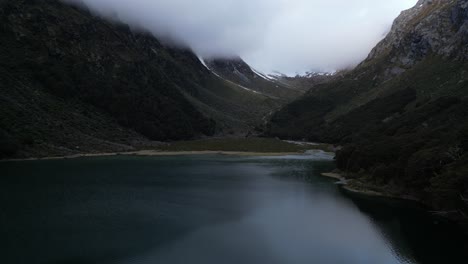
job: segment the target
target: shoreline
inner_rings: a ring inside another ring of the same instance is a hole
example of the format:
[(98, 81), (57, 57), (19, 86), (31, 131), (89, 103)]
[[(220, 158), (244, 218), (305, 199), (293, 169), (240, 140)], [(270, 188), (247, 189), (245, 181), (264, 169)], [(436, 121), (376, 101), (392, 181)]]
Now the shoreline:
[[(339, 189), (345, 192), (345, 195), (350, 195), (352, 199), (360, 197), (369, 199), (374, 198), (381, 201), (389, 201), (398, 202), (400, 206), (404, 204), (406, 206), (411, 206), (412, 209), (417, 208), (424, 211), (427, 215), (436, 219), (450, 222), (458, 225), (464, 234), (468, 236), (468, 226), (466, 223), (466, 219), (461, 219), (450, 214), (454, 212), (448, 211), (441, 211), (433, 210), (433, 207), (429, 204), (418, 198), (406, 195), (398, 195), (385, 193), (372, 190), (364, 183), (353, 180), (348, 180), (339, 173), (329, 172), (331, 173), (321, 173), (321, 176), (337, 180), (339, 180)], [(358, 188), (348, 185), (348, 181), (359, 185)]]
[[(423, 205), (424, 203), (415, 197), (411, 197), (403, 195), (396, 195), (372, 190), (364, 183), (354, 180), (350, 180), (345, 178), (345, 177), (338, 173), (328, 172), (330, 173), (321, 173), (322, 176), (334, 179), (339, 180), (340, 188), (351, 193), (363, 195), (373, 197), (386, 198), (399, 200), (410, 201), (419, 203)], [(357, 188), (349, 185), (348, 183), (358, 184), (360, 188)]]
[(98, 153), (89, 153), (69, 155), (65, 156), (47, 157), (39, 157), (19, 159), (8, 159), (0, 160), (0, 162), (28, 161), (51, 160), (58, 160), (73, 159), (91, 157), (102, 157), (125, 156), (137, 156), (141, 157), (158, 156), (177, 156), (200, 155), (214, 155), (237, 156), (243, 156), (247, 157), (252, 156), (275, 156), (298, 155), (302, 155), (306, 152), (257, 152), (235, 151), (169, 151), (147, 150), (140, 150), (142, 151), (120, 152)]

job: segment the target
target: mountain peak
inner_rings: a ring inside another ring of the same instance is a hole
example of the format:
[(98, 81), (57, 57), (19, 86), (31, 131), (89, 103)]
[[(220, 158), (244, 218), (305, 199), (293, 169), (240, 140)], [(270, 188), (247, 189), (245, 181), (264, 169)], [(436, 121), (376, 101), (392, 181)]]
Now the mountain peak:
[[(404, 196), (410, 194), (438, 210), (465, 210), (459, 199), (468, 195), (468, 165), (468, 150), (466, 146), (468, 126), (468, 4), (466, 0), (438, 1), (425, 0), (398, 16), (388, 36), (376, 46), (366, 60), (353, 70), (337, 76), (331, 81), (311, 90), (303, 97), (274, 114), (267, 129), (267, 135), (290, 139), (306, 139), (310, 141), (332, 143), (342, 146), (336, 157), (338, 167), (357, 184), (372, 188), (391, 189), (397, 195)], [(451, 156), (451, 150), (456, 150), (458, 156)], [(467, 217), (461, 214), (454, 218)]]
[(389, 33), (371, 52), (368, 57), (360, 66), (368, 65), (379, 60), (390, 60), (391, 69), (387, 72), (386, 79), (399, 75), (425, 58), (431, 55), (436, 56), (449, 57), (455, 60), (462, 60), (468, 58), (468, 4), (466, 0), (421, 0), (413, 8), (403, 11), (400, 16), (396, 19)]
[(216, 58), (204, 59), (202, 60), (205, 64), (207, 68), (220, 78), (230, 83), (236, 84), (244, 89), (249, 90), (255, 93), (259, 93), (272, 98), (278, 99), (285, 102), (302, 95), (303, 91), (294, 87), (296, 86), (287, 85), (255, 69), (246, 63), (242, 58), (237, 56), (238, 57), (224, 58)]

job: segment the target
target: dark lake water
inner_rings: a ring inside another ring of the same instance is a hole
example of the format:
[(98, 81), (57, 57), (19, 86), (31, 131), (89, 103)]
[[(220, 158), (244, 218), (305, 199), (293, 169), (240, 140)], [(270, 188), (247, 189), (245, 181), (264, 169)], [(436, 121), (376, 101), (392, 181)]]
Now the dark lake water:
[(112, 264), (187, 263), (300, 264), (304, 263), (327, 264), (465, 263), (466, 255), (461, 247), (461, 239), (452, 225), (431, 218), (419, 210), (391, 202), (345, 195), (331, 179), (321, 177), (319, 173), (333, 170), (332, 156), (319, 152), (308, 156), (262, 157), (195, 156), (159, 157), (138, 157), (126, 156), (0, 163), (0, 233), (0, 263), (7, 264), (73, 264), (106, 263)]

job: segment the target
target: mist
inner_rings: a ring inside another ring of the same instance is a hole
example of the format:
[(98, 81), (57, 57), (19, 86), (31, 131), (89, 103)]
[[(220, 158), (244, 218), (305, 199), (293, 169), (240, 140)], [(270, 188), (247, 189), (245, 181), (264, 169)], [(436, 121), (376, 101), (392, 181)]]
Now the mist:
[(364, 0), (202, 0), (195, 1), (186, 0), (66, 0), (84, 5), (101, 15), (109, 18), (116, 19), (133, 27), (149, 31), (159, 38), (170, 39), (173, 43), (191, 48), (198, 55), (206, 58), (240, 56), (255, 68), (267, 73), (278, 71), (290, 75), (312, 71), (330, 72), (355, 65), (365, 58), (370, 51), (385, 35), (391, 27), (393, 21), (401, 11), (414, 5), (417, 0), (400, 0), (386, 1)]

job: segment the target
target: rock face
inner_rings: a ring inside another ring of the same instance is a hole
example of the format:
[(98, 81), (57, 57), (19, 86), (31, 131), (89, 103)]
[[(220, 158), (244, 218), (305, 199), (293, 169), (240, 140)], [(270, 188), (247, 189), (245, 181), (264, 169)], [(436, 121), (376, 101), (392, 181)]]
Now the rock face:
[(317, 86), (300, 99), (286, 106), (272, 117), (267, 130), (269, 136), (335, 143), (344, 146), (337, 154), (337, 166), (348, 176), (379, 189), (398, 195), (412, 195), (438, 209), (452, 211), (460, 218), (467, 214), (468, 206), (460, 197), (468, 197), (468, 151), (464, 143), (468, 138), (468, 31), (468, 0), (423, 0), (411, 9), (403, 12), (395, 22), (388, 36), (373, 49), (368, 58), (353, 70), (337, 76), (330, 82)]
[(63, 154), (82, 152), (127, 150), (132, 148), (134, 142), (140, 142), (188, 139), (225, 133), (240, 134), (246, 133), (262, 121), (265, 116), (282, 103), (265, 95), (253, 93), (219, 78), (203, 66), (198, 57), (189, 50), (167, 47), (152, 36), (143, 32), (134, 32), (125, 25), (110, 22), (96, 16), (85, 10), (54, 0), (35, 1), (31, 0), (0, 1), (0, 156), (17, 157)]
[(386, 72), (386, 78), (392, 78), (401, 74), (425, 58), (429, 55), (438, 55), (447, 59), (455, 59), (460, 60), (468, 58), (468, 43), (467, 38), (468, 32), (467, 15), (468, 9), (466, 1), (448, 0), (420, 0), (415, 7), (405, 11), (397, 18), (390, 32), (386, 38), (374, 48), (364, 63), (371, 62), (387, 56), (391, 57), (392, 68)]
[(217, 75), (224, 79), (243, 86), (244, 87), (277, 99), (287, 101), (298, 97), (305, 92), (294, 87), (296, 86), (286, 85), (273, 78), (268, 76), (253, 69), (244, 61), (239, 57), (226, 59), (209, 59), (205, 60), (206, 66)]

